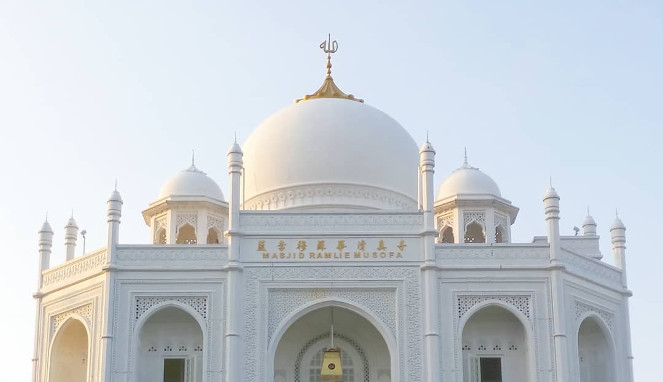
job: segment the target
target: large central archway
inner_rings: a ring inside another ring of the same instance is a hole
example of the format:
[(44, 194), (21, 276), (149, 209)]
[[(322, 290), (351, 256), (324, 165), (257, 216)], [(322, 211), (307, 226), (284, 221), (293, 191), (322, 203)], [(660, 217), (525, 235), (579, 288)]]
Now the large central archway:
[(339, 306), (324, 306), (313, 310), (296, 319), (285, 331), (278, 342), (274, 357), (274, 382), (319, 382), (324, 351), (330, 347), (330, 332), (333, 310), (334, 336), (334, 346), (340, 350), (343, 369), (343, 382), (367, 382), (372, 381), (387, 382), (391, 381), (391, 358), (389, 348), (381, 333), (373, 324), (356, 312)]

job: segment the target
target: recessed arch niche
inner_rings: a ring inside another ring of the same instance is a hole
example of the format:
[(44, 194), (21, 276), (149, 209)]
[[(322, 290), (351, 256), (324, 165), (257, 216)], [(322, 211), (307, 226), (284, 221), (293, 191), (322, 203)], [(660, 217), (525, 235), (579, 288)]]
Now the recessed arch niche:
[(601, 320), (593, 316), (587, 316), (581, 323), (578, 330), (578, 362), (580, 381), (585, 382), (615, 382), (614, 357), (614, 352), (612, 342), (610, 338), (609, 332)]
[(343, 382), (391, 381), (391, 358), (388, 346), (378, 329), (370, 322), (359, 314), (343, 307), (335, 306), (325, 306), (306, 313), (295, 321), (285, 330), (278, 343), (274, 357), (274, 381), (313, 382), (320, 381), (318, 373), (321, 365), (317, 365), (316, 361), (321, 361), (321, 352), (330, 347), (330, 331), (333, 311), (335, 346), (340, 349), (342, 360), (346, 360)]
[(84, 324), (79, 320), (75, 318), (70, 318), (63, 324), (57, 332), (51, 349), (49, 372), (49, 382), (83, 382), (87, 381), (89, 358), (89, 338), (87, 330)]

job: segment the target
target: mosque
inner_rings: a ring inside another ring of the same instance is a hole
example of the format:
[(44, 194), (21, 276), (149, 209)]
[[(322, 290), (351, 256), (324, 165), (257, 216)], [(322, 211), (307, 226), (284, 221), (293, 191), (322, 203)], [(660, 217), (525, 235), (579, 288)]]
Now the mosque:
[(218, 185), (194, 164), (165, 182), (155, 200), (141, 213), (151, 232), (146, 244), (121, 243), (119, 239), (123, 200), (116, 188), (107, 201), (107, 247), (76, 258), (75, 251), (79, 230), (72, 216), (65, 228), (66, 263), (50, 265), (53, 231), (46, 221), (39, 231), (40, 266), (32, 381), (65, 382), (102, 381), (115, 382), (302, 382), (333, 381), (356, 382), (567, 382), (610, 382), (633, 381), (625, 254), (625, 227), (617, 217), (610, 229), (615, 267), (602, 261), (596, 222), (588, 215), (578, 236), (561, 236), (559, 228), (560, 197), (551, 186), (541, 199), (547, 232), (527, 243), (512, 243), (511, 229), (520, 210), (500, 193), (497, 183), (466, 160), (434, 190), (435, 150), (430, 141), (418, 147), (406, 130), (387, 114), (340, 90), (331, 77), (331, 54), (337, 50), (337, 42), (329, 40), (320, 45), (327, 55), (327, 75), (320, 89), (265, 119), (241, 146), (236, 141), (228, 151), (229, 188), (226, 198)]

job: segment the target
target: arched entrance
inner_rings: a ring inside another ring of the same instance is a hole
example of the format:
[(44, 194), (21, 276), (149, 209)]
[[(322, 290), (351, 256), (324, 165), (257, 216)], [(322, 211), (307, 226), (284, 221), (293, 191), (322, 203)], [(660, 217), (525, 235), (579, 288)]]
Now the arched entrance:
[(83, 382), (87, 381), (89, 357), (89, 340), (87, 330), (81, 321), (75, 318), (71, 318), (63, 324), (57, 333), (51, 348), (49, 379), (50, 382)]
[(602, 324), (596, 317), (591, 316), (584, 319), (579, 327), (578, 334), (578, 359), (580, 382), (615, 382), (615, 377), (614, 366), (613, 347), (608, 335)]
[(505, 308), (497, 305), (488, 305), (475, 312), (466, 322), (462, 331), (463, 382), (526, 382), (530, 380), (530, 349), (527, 332), (521, 319)]
[(387, 344), (377, 328), (365, 318), (355, 312), (339, 306), (326, 306), (308, 312), (289, 326), (278, 343), (274, 358), (274, 381), (319, 382), (323, 352), (330, 347), (330, 330), (333, 310), (334, 334), (334, 346), (340, 350), (343, 369), (343, 382), (367, 382), (372, 381), (389, 382), (391, 378), (391, 358)]
[(203, 378), (203, 333), (200, 325), (194, 317), (183, 309), (177, 306), (166, 306), (152, 313), (138, 328), (137, 363), (133, 368), (135, 381), (148, 382), (201, 382)]

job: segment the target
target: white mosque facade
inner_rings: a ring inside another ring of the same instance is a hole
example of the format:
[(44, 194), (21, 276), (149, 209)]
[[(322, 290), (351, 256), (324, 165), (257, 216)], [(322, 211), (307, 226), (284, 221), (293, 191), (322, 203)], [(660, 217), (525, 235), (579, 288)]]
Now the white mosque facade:
[(105, 248), (75, 258), (78, 228), (72, 217), (65, 228), (66, 263), (50, 266), (53, 231), (47, 221), (39, 232), (40, 269), (32, 381), (67, 382), (99, 381), (120, 382), (311, 382), (315, 381), (378, 382), (564, 382), (569, 381), (614, 382), (633, 381), (625, 258), (625, 227), (618, 218), (610, 228), (615, 267), (602, 261), (595, 221), (588, 215), (578, 236), (559, 236), (559, 197), (552, 187), (543, 195), (542, 212), (548, 231), (527, 243), (512, 243), (511, 229), (519, 212), (489, 176), (465, 162), (434, 191), (435, 150), (429, 141), (418, 147), (404, 128), (386, 114), (340, 91), (329, 75), (321, 89), (266, 119), (241, 146), (235, 143), (228, 152), (229, 189), (227, 200), (216, 183), (193, 164), (165, 183), (157, 199), (142, 212), (150, 231), (149, 244), (128, 244), (119, 242), (122, 200), (116, 189), (108, 200), (108, 242)]

